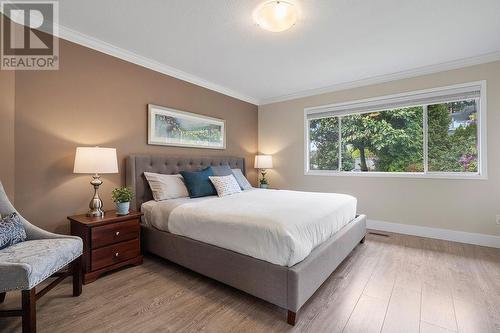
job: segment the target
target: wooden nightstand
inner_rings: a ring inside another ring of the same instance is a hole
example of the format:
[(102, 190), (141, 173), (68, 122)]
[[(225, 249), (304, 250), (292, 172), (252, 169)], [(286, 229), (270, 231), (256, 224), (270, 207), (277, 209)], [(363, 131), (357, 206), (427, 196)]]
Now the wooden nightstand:
[(139, 212), (131, 212), (127, 215), (123, 216), (118, 216), (115, 211), (106, 211), (104, 218), (90, 217), (83, 215), (77, 215), (68, 217), (71, 224), (71, 234), (82, 238), (83, 242), (83, 254), (82, 258), (83, 276), (83, 283), (86, 284), (93, 282), (101, 275), (107, 272), (126, 265), (141, 265), (143, 259), (141, 254), (140, 237), (140, 218), (143, 214)]

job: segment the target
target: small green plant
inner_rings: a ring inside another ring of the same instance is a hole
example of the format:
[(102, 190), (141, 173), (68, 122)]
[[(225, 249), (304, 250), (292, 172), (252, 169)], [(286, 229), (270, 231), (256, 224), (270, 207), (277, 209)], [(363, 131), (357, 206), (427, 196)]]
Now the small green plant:
[(261, 171), (262, 178), (260, 180), (260, 184), (263, 185), (267, 185), (268, 183), (267, 179), (265, 178), (266, 174), (266, 172), (265, 171)]
[(125, 187), (120, 187), (112, 190), (112, 196), (111, 194), (112, 199), (115, 203), (119, 203), (130, 202), (133, 197), (133, 193), (129, 188)]

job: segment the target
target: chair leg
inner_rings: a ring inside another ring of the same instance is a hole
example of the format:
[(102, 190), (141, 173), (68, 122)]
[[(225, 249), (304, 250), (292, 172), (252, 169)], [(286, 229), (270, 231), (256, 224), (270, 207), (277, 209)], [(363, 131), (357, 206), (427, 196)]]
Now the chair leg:
[(0, 303), (3, 303), (5, 299), (6, 295), (6, 292), (2, 292), (1, 294), (0, 292)]
[(82, 291), (82, 256), (79, 257), (73, 261), (72, 265), (73, 283), (73, 296), (76, 297), (81, 295)]
[(35, 288), (28, 290), (22, 290), (22, 331), (24, 333), (36, 333), (36, 295)]

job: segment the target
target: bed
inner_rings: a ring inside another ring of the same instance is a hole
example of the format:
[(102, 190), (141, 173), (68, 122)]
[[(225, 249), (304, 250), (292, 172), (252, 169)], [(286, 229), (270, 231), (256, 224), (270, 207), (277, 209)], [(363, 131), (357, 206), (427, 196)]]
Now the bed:
[[(142, 204), (145, 217), (142, 226), (143, 246), (145, 250), (197, 272), (241, 290), (288, 310), (288, 323), (294, 325), (298, 311), (337, 267), (359, 243), (364, 241), (366, 230), (366, 216), (353, 214), (348, 201), (343, 204), (344, 212), (350, 211), (353, 220), (345, 221), (347, 215), (338, 214), (340, 219), (332, 224), (336, 228), (322, 232), (318, 235), (331, 235), (324, 239), (317, 239), (315, 243), (298, 246), (290, 243), (286, 246), (293, 248), (289, 255), (269, 255), (274, 252), (265, 248), (279, 242), (274, 239), (263, 241), (270, 234), (265, 222), (261, 234), (256, 233), (251, 235), (253, 241), (240, 240), (229, 242), (241, 234), (241, 229), (230, 230), (234, 226), (240, 228), (245, 227), (245, 220), (237, 220), (240, 215), (232, 215), (228, 213), (215, 214), (229, 204), (236, 208), (246, 202), (255, 211), (257, 197), (274, 197), (273, 190), (251, 190), (222, 201), (215, 198), (174, 200), (159, 205), (153, 201), (149, 186), (144, 176), (144, 172), (175, 174), (181, 171), (194, 171), (209, 166), (228, 165), (232, 168), (240, 168), (245, 175), (245, 166), (244, 159), (235, 157), (177, 157), (158, 155), (132, 155), (127, 158), (126, 178), (127, 184), (135, 193), (132, 208), (141, 209)], [(302, 194), (292, 191), (278, 191), (280, 197), (289, 200), (303, 200), (298, 195), (319, 196), (313, 200), (321, 200), (321, 194)], [(292, 224), (301, 219), (293, 217), (301, 212), (297, 210), (289, 216), (281, 216), (282, 220), (289, 219)], [(251, 251), (264, 247), (266, 253), (265, 257)], [(168, 220), (171, 231), (159, 222)], [(312, 225), (305, 232), (317, 230), (318, 226)], [(201, 216), (200, 212), (206, 212), (206, 224)], [(305, 231), (297, 230), (297, 236)], [(259, 219), (265, 220), (265, 215), (261, 215)], [(277, 237), (282, 237), (283, 233), (278, 233)], [(232, 217), (238, 222), (233, 224)], [(252, 247), (252, 242), (259, 244)], [(243, 213), (245, 208), (239, 208)]]

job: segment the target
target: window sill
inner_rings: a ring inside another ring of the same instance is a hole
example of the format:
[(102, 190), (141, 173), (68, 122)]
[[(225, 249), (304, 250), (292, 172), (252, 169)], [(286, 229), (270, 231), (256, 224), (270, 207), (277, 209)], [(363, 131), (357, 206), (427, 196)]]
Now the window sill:
[(316, 170), (309, 170), (305, 171), (304, 175), (309, 176), (330, 176), (365, 177), (400, 178), (412, 178), (435, 179), (447, 179), (470, 180), (488, 180), (487, 175), (482, 175), (478, 173), (463, 174), (461, 173), (418, 173), (396, 172), (340, 172), (336, 171)]

